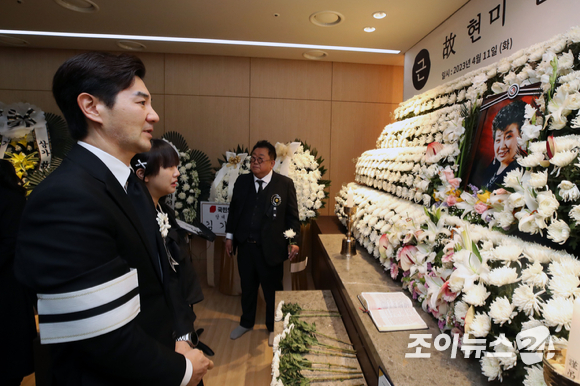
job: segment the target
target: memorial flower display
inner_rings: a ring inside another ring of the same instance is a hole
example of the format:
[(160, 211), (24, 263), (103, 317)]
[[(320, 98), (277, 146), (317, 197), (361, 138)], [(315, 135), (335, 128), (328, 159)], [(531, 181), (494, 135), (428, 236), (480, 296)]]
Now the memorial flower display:
[(209, 192), (209, 185), (213, 176), (211, 169), (211, 163), (206, 154), (198, 150), (190, 149), (185, 139), (180, 133), (174, 132), (166, 132), (162, 138), (172, 145), (179, 155), (180, 164), (178, 169), (180, 173), (176, 190), (174, 194), (170, 195), (166, 198), (166, 202), (174, 209), (176, 217), (183, 221), (190, 224), (194, 224), (198, 217), (200, 201), (207, 199)]
[(45, 113), (36, 106), (26, 103), (4, 104), (0, 102), (0, 157), (9, 160), (14, 166), (17, 174), (22, 180), (28, 194), (49, 174), (61, 163), (62, 159), (74, 143), (68, 132), (67, 126), (63, 118), (51, 113)]
[(277, 158), (274, 171), (287, 176), (293, 180), (296, 191), (299, 214), (299, 218), (302, 223), (307, 223), (313, 218), (318, 217), (318, 210), (324, 207), (328, 194), (326, 188), (330, 186), (330, 181), (321, 179), (327, 170), (322, 165), (323, 159), (317, 155), (316, 149), (312, 149), (305, 143), (298, 141), (288, 144), (276, 143)]
[(250, 173), (250, 157), (248, 149), (239, 145), (238, 145), (236, 149), (231, 150), (222, 155), (223, 159), (219, 159), (220, 169), (216, 171), (215, 178), (211, 185), (209, 200), (213, 202), (222, 203), (229, 203), (231, 200), (234, 185), (237, 178), (240, 174), (245, 174)]
[[(342, 189), (336, 199), (335, 213), (346, 223), (344, 211), (348, 189), (353, 190), (358, 210), (354, 216), (353, 233), (360, 244), (379, 261), (388, 275), (402, 284), (427, 312), (437, 319), (441, 330), (460, 337), (461, 347), (473, 345), (475, 339), (484, 339), (486, 355), (470, 354), (479, 359), (482, 373), (490, 380), (516, 379), (526, 385), (542, 384), (541, 360), (531, 363), (522, 360), (527, 348), (518, 346), (517, 334), (536, 328), (543, 328), (553, 344), (566, 341), (569, 333), (574, 299), (580, 294), (579, 228), (580, 222), (580, 113), (580, 26), (566, 33), (518, 52), (486, 67), (481, 68), (401, 103), (394, 114), (398, 121), (386, 126), (377, 141), (376, 149), (365, 152), (357, 159), (355, 181)], [(496, 183), (500, 186), (489, 190), (466, 184), (463, 180), (469, 165), (469, 153), (484, 98), (536, 83), (539, 91), (525, 106), (524, 122), (519, 131), (517, 163)]]

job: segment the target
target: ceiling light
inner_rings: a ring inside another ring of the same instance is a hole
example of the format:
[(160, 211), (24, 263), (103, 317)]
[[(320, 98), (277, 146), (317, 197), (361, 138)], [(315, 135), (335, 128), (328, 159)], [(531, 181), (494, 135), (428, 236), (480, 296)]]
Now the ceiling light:
[(87, 13), (91, 13), (99, 11), (99, 6), (93, 2), (89, 0), (53, 0), (58, 4), (63, 7), (77, 12)]
[(385, 18), (387, 14), (384, 12), (381, 11), (373, 13), (373, 17), (376, 19), (381, 19)]
[(314, 24), (319, 26), (328, 27), (334, 26), (340, 23), (345, 19), (343, 15), (337, 12), (333, 11), (321, 11), (310, 15), (309, 20)]
[(16, 46), (24, 46), (29, 45), (29, 42), (25, 40), (18, 38), (13, 37), (4, 35), (0, 35), (0, 43), (3, 43)]
[(366, 27), (365, 26), (364, 31), (369, 33), (371, 32), (374, 32), (375, 30), (375, 28), (373, 27)]
[(324, 58), (328, 56), (329, 55), (325, 52), (321, 50), (311, 50), (303, 53), (303, 57), (313, 60), (319, 60)]
[(138, 42), (127, 40), (121, 40), (117, 42), (117, 46), (124, 49), (134, 51), (141, 51), (145, 49), (147, 47), (143, 44)]
[(339, 46), (288, 43), (247, 41), (215, 39), (193, 38), (171, 37), (134, 35), (100, 34), (88, 33), (59, 32), (45, 31), (10, 30), (0, 29), (0, 34), (40, 36), (83, 38), (112, 39), (169, 42), (211, 44), (220, 44), (250, 46), (279, 47), (309, 49), (317, 49), (342, 51), (363, 52), (389, 54), (399, 54), (400, 50)]

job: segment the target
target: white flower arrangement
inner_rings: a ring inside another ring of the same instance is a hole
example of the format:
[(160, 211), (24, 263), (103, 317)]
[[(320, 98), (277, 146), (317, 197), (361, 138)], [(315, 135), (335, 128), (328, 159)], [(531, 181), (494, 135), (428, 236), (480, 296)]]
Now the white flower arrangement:
[(189, 152), (179, 151), (180, 164), (179, 169), (180, 175), (175, 195), (175, 202), (174, 207), (176, 214), (176, 216), (191, 224), (197, 217), (198, 200), (201, 193), (200, 186), (200, 181), (195, 161), (191, 159)]
[[(326, 193), (325, 189), (331, 182), (322, 180), (321, 166), (314, 155), (312, 155), (310, 150), (304, 148), (302, 143), (293, 154), (288, 167), (288, 177), (293, 180), (296, 191), (299, 215), (300, 221), (304, 223), (317, 216), (319, 209), (323, 207), (328, 194)], [(278, 172), (281, 166), (277, 166), (274, 171)]]

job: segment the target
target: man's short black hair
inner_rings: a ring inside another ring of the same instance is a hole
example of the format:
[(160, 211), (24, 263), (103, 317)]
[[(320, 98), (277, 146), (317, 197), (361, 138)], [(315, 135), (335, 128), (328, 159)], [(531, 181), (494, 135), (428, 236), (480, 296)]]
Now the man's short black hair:
[(78, 105), (77, 98), (81, 93), (87, 93), (101, 99), (110, 109), (114, 106), (117, 94), (131, 86), (136, 76), (143, 79), (145, 75), (145, 67), (141, 60), (133, 55), (125, 54), (118, 55), (101, 52), (89, 52), (72, 57), (62, 64), (54, 76), (52, 89), (53, 95), (67, 122), (73, 139), (80, 140), (86, 137), (88, 133), (88, 128), (86, 118)]
[(518, 123), (518, 128), (519, 134), (524, 123), (525, 117), (525, 109), (526, 103), (521, 100), (517, 100), (505, 106), (498, 112), (493, 121), (492, 126), (492, 133), (494, 141), (497, 130), (504, 132), (509, 125), (513, 123)]
[(276, 160), (276, 150), (274, 146), (269, 142), (266, 140), (259, 140), (254, 146), (252, 150), (252, 154), (256, 148), (266, 148), (268, 149), (268, 153), (271, 160)]
[(136, 171), (140, 168), (144, 168), (144, 177), (150, 176), (153, 177), (159, 173), (160, 168), (168, 168), (179, 165), (180, 161), (179, 157), (175, 148), (165, 141), (161, 139), (151, 139), (151, 148), (148, 152), (136, 154), (131, 161), (132, 168)]

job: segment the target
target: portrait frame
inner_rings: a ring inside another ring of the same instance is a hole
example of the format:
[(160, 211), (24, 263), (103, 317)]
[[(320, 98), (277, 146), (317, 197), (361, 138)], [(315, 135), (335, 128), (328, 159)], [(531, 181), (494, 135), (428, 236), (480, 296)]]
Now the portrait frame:
[[(464, 191), (470, 184), (480, 189), (484, 188), (488, 182), (486, 178), (486, 171), (494, 161), (495, 157), (494, 148), (494, 140), (492, 132), (492, 126), (493, 122), (501, 109), (515, 102), (522, 101), (538, 109), (535, 100), (543, 93), (539, 82), (531, 85), (520, 87), (516, 84), (510, 86), (507, 91), (502, 93), (491, 96), (484, 99), (481, 107), (476, 130), (472, 138), (471, 144), (466, 148), (469, 153), (469, 158), (466, 170), (461, 177), (463, 182)], [(524, 152), (520, 147), (518, 152)]]

